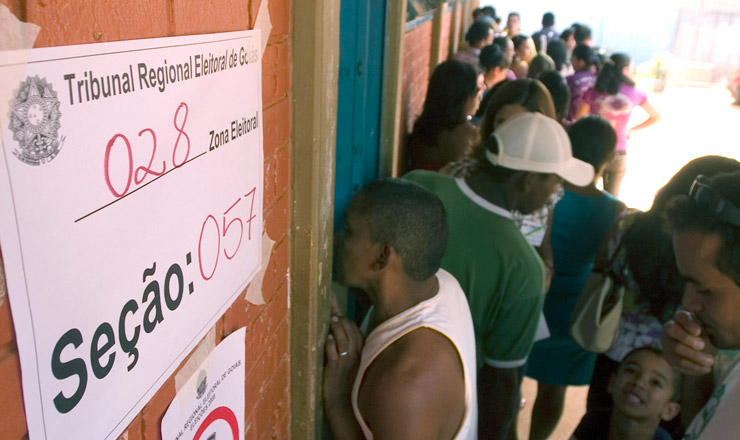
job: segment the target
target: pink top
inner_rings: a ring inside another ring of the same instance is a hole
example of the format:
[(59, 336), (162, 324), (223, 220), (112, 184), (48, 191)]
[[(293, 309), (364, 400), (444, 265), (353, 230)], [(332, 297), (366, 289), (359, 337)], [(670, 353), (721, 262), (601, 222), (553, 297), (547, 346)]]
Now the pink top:
[(597, 74), (589, 70), (584, 71), (579, 71), (567, 77), (566, 80), (568, 86), (571, 94), (571, 101), (566, 121), (570, 123), (575, 122), (575, 117), (579, 107), (587, 91), (592, 90), (595, 86)]
[(643, 92), (625, 83), (621, 83), (619, 92), (614, 95), (598, 92), (593, 89), (587, 91), (584, 95), (583, 100), (590, 104), (590, 113), (602, 116), (610, 122), (615, 129), (617, 136), (617, 145), (616, 150), (622, 152), (626, 152), (627, 134), (627, 128), (630, 117), (634, 108), (643, 104), (647, 101), (647, 95)]

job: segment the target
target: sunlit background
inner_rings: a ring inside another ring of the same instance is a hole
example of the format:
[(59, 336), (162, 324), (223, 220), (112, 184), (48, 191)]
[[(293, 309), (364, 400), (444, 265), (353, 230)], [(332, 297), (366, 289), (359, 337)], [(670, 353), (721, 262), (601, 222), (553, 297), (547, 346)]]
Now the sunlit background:
[[(728, 80), (737, 77), (740, 67), (740, 0), (627, 0), (605, 3), (588, 0), (571, 0), (567, 2), (506, 0), (483, 1), (480, 6), (493, 5), (504, 26), (509, 12), (519, 12), (521, 19), (521, 31), (528, 36), (540, 29), (542, 14), (549, 11), (555, 13), (556, 29), (560, 31), (578, 21), (593, 29), (593, 44), (610, 52), (626, 52), (637, 64), (636, 79), (641, 90), (648, 92), (648, 99), (662, 115), (662, 121), (650, 128), (633, 134), (628, 144), (628, 169), (619, 196), (631, 207), (649, 209), (656, 191), (662, 187), (674, 173), (690, 160), (704, 155), (715, 154), (740, 159), (740, 107), (732, 105), (733, 100), (727, 88)], [(656, 74), (659, 69), (666, 72), (665, 90), (656, 93)], [(636, 125), (646, 116), (639, 107), (633, 114), (631, 124)]]

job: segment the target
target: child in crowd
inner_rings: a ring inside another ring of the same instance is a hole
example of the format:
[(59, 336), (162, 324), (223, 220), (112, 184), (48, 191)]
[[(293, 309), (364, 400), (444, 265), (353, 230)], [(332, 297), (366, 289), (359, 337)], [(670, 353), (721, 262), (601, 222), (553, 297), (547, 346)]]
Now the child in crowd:
[(628, 354), (620, 365), (616, 375), (612, 376), (609, 386), (614, 405), (611, 411), (591, 411), (586, 414), (574, 433), (572, 439), (581, 440), (616, 440), (620, 439), (639, 440), (671, 440), (671, 436), (659, 426), (661, 420), (672, 420), (680, 412), (680, 406), (677, 402), (680, 388), (680, 375), (674, 371), (662, 355), (662, 350), (652, 347), (641, 347)]

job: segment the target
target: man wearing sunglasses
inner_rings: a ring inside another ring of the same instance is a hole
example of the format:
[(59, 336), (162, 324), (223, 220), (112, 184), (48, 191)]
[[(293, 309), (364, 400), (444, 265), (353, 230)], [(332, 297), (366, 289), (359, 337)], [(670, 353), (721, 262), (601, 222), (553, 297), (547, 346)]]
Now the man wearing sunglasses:
[(674, 320), (666, 324), (663, 343), (666, 357), (674, 368), (685, 375), (682, 399), (684, 420), (688, 425), (683, 439), (714, 439), (737, 438), (740, 424), (736, 409), (740, 407), (740, 358), (733, 360), (717, 352), (722, 349), (740, 350), (740, 173), (719, 174), (708, 180), (699, 176), (692, 186), (690, 194), (675, 198), (665, 214), (673, 236), (673, 242), (678, 268), (687, 281), (683, 299), (683, 310), (676, 313)]

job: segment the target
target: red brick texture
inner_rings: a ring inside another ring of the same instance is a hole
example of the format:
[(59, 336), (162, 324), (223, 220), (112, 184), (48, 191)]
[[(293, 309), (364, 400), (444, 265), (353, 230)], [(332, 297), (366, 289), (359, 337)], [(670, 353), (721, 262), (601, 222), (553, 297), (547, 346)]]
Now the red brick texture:
[[(430, 72), (431, 44), (433, 23), (430, 19), (405, 34), (403, 44), (402, 102), (400, 128), (400, 157), (405, 158), (405, 149), (408, 133), (412, 130), (414, 121), (421, 113), (426, 93)], [(406, 172), (402, 168), (401, 173)], [(404, 159), (400, 163), (405, 163)]]
[(465, 36), (468, 30), (463, 28), (464, 22), (463, 16), (464, 12), (464, 8), (461, 7), (457, 19), (457, 27), (459, 34), (458, 40), (460, 44), (461, 43), (465, 42)]
[(440, 51), (441, 57), (441, 61), (445, 61), (448, 57), (450, 46), (450, 35), (453, 17), (452, 8), (450, 8), (449, 12), (446, 12), (443, 16), (441, 34)]
[[(292, 33), (291, 0), (268, 0), (272, 29), (263, 59), (264, 215), (266, 232), (275, 243), (265, 271), (262, 293), (265, 300), (263, 305), (249, 304), (242, 294), (215, 326), (216, 344), (238, 328), (246, 327), (245, 398), (245, 431), (247, 439), (289, 439), (290, 411), (290, 374), (288, 277), (290, 269), (290, 222), (291, 38)], [(1, 0), (19, 19), (41, 25), (41, 30), (35, 47), (41, 47), (252, 29), (260, 6), (260, 0), (215, 0), (208, 2), (180, 0), (154, 0), (139, 2), (133, 0), (76, 2)], [(28, 434), (22, 400), (20, 370), (8, 299), (0, 295), (0, 439), (19, 440)], [(124, 432), (129, 440), (160, 438), (161, 419), (176, 393), (174, 376), (169, 378)]]

